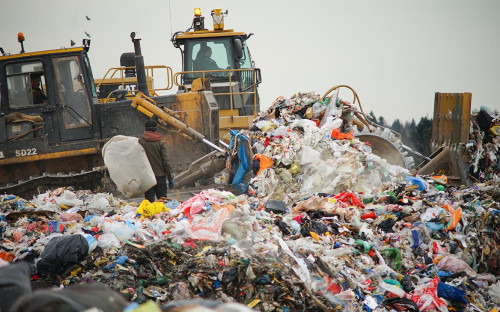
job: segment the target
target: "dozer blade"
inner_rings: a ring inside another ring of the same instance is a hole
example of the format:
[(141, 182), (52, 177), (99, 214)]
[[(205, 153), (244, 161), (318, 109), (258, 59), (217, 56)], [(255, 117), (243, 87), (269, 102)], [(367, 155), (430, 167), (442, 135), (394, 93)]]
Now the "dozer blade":
[(370, 128), (365, 127), (360, 131), (357, 125), (354, 128), (354, 136), (358, 138), (362, 141), (370, 144), (372, 149), (372, 153), (387, 160), (390, 164), (399, 166), (411, 170), (415, 164), (413, 157), (406, 151), (402, 142), (399, 136), (389, 129), (372, 124)]
[(381, 137), (374, 134), (364, 134), (355, 136), (364, 142), (368, 142), (371, 146), (372, 150), (372, 153), (378, 156), (387, 160), (390, 164), (399, 166), (405, 168), (407, 167), (404, 156), (402, 155), (400, 150), (391, 142)]
[(223, 170), (225, 166), (225, 154), (215, 151), (193, 162), (187, 170), (179, 174), (175, 177), (175, 181), (176, 187), (180, 187), (193, 185), (196, 181), (205, 178), (209, 178), (219, 172)]
[(451, 185), (454, 184), (472, 185), (467, 173), (467, 162), (469, 161), (467, 153), (464, 149), (464, 145), (469, 141), (469, 127), (471, 104), (471, 93), (465, 93), (436, 93), (435, 97), (431, 149), (433, 154), (429, 162), (421, 165), (418, 173), (422, 175), (443, 174), (447, 175)]

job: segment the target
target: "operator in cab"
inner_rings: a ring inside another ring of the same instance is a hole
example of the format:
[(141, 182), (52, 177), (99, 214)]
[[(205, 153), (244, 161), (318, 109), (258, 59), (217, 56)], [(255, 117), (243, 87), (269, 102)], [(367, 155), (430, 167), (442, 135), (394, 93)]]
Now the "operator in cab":
[(47, 98), (40, 86), (41, 80), (41, 74), (36, 74), (38, 75), (32, 75), (31, 78), (31, 87), (33, 99), (33, 103), (36, 104), (41, 104), (45, 102), (46, 102)]
[(155, 201), (155, 194), (157, 199), (163, 198), (167, 198), (167, 183), (166, 178), (168, 178), (168, 188), (173, 189), (174, 185), (174, 181), (171, 168), (168, 157), (167, 150), (167, 146), (160, 133), (157, 132), (158, 128), (157, 121), (150, 119), (145, 122), (145, 130), (142, 136), (139, 140), (139, 142), (144, 149), (153, 171), (157, 182), (157, 184), (145, 192), (145, 198), (151, 203)]
[(194, 62), (194, 70), (203, 70), (207, 71), (212, 70), (218, 70), (220, 69), (215, 61), (211, 58), (212, 54), (212, 50), (209, 46), (205, 46), (200, 49)]

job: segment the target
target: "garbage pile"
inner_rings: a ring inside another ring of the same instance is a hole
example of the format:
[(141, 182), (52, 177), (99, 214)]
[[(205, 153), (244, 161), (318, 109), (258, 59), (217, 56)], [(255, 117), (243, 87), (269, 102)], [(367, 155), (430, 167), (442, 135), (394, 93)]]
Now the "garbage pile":
[(492, 180), (500, 180), (500, 114), (483, 105), (477, 113), (471, 115), (470, 141), (465, 146), (471, 160), (469, 170), (469, 174), (476, 182), (482, 182)]
[(36, 269), (31, 280), (42, 280), (50, 286), (68, 286), (99, 282), (126, 295), (128, 300), (141, 303), (151, 299), (159, 305), (173, 301), (201, 298), (222, 302), (239, 302), (259, 311), (303, 311), (408, 309), (413, 311), (436, 310), (444, 311), (450, 308), (484, 311), (500, 305), (500, 248), (500, 197), (499, 184), (484, 184), (466, 189), (445, 187), (441, 192), (435, 179), (420, 178), (425, 182), (423, 187), (411, 180), (369, 197), (350, 192), (312, 195), (279, 213), (262, 199), (215, 190), (206, 190), (184, 202), (127, 203), (108, 194), (60, 189), (40, 195), (30, 201), (7, 195), (1, 197), (1, 222), (2, 234), (0, 242), (2, 265), (23, 260), (34, 262)]
[(233, 152), (228, 161), (228, 169), (216, 177), (216, 181), (228, 181), (239, 190), (239, 194), (213, 189), (204, 190), (183, 202), (168, 200), (151, 203), (125, 201), (110, 194), (61, 188), (46, 192), (28, 200), (12, 195), (0, 196), (0, 272), (24, 261), (31, 266), (23, 268), (33, 282), (70, 290), (83, 285), (104, 284), (135, 304), (153, 304), (164, 311), (184, 303), (205, 302), (205, 311), (217, 310), (215, 304), (228, 303), (227, 311), (393, 311), (498, 311), (500, 304), (500, 182), (494, 178), (470, 188), (449, 186), (446, 176), (412, 176), (406, 169), (393, 165), (371, 153), (371, 147), (352, 136), (350, 119), (359, 112), (348, 103), (334, 97), (324, 100), (312, 93), (301, 93), (289, 99), (280, 98), (249, 131), (233, 131), (230, 146)]
[[(233, 186), (241, 190), (249, 189), (250, 194), (276, 200), (284, 200), (288, 205), (305, 196), (321, 193), (332, 194), (348, 190), (363, 193), (367, 195), (375, 194), (404, 180), (410, 173), (404, 168), (389, 164), (386, 160), (372, 153), (371, 147), (353, 136), (352, 125), (350, 121), (355, 114), (359, 114), (352, 105), (339, 99), (335, 96), (322, 101), (319, 95), (312, 93), (300, 93), (289, 99), (278, 98), (263, 116), (247, 131), (233, 131), (230, 145), (235, 153), (228, 164), (233, 174), (226, 173)], [(244, 173), (250, 171), (250, 163), (256, 176), (249, 181), (244, 181)]]

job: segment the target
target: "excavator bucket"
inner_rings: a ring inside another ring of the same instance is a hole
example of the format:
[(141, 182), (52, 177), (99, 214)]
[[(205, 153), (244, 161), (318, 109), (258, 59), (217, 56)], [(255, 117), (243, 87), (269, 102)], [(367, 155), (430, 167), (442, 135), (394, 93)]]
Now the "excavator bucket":
[(368, 132), (368, 131), (356, 133), (356, 137), (362, 141), (369, 143), (372, 149), (372, 153), (381, 157), (387, 160), (390, 164), (399, 166), (405, 168), (411, 167), (413, 163), (413, 158), (406, 156), (400, 147), (402, 143), (400, 140), (396, 140), (394, 135), (387, 129), (382, 130), (377, 128), (373, 133)]
[(422, 175), (439, 174), (446, 174), (450, 184), (462, 184), (466, 185), (470, 184), (467, 173), (466, 164), (468, 160), (468, 156), (464, 149), (465, 145), (468, 141), (469, 137), (469, 127), (471, 104), (471, 93), (435, 93), (435, 99), (431, 147), (432, 155), (430, 156), (431, 160), (421, 167), (417, 172)]

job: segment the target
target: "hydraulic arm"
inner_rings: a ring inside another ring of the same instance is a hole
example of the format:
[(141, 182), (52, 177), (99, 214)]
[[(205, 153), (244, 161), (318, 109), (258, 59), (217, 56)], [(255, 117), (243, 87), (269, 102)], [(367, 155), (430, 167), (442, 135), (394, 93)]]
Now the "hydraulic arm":
[(141, 92), (139, 92), (134, 99), (131, 105), (142, 113), (149, 117), (156, 116), (158, 119), (175, 128), (179, 131), (180, 134), (189, 139), (198, 142), (202, 142), (206, 144), (220, 152), (224, 152), (224, 150), (206, 139), (203, 135), (187, 125), (175, 117), (175, 113), (171, 110), (165, 107), (161, 108), (157, 106), (154, 100), (145, 95)]

